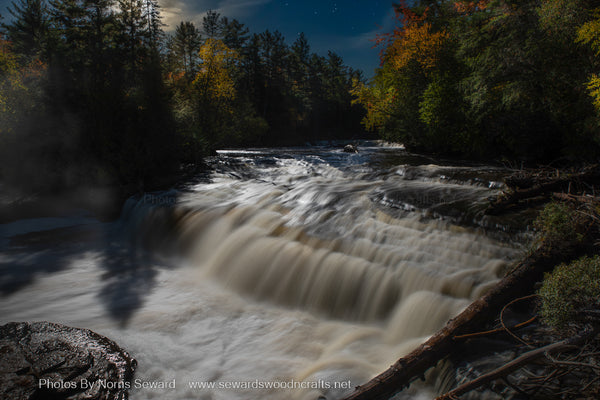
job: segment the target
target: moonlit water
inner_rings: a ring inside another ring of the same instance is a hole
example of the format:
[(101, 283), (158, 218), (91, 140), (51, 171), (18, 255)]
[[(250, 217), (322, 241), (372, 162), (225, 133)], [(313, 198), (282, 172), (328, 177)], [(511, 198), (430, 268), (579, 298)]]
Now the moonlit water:
[[(50, 220), (24, 221), (4, 225), (0, 234), (2, 276), (0, 298), (0, 322), (46, 320), (92, 329), (115, 340), (140, 362), (136, 377), (141, 383), (176, 381), (176, 389), (133, 388), (132, 399), (296, 399), (339, 398), (385, 369), (432, 334), (498, 280), (518, 251), (509, 240), (497, 240), (505, 226), (482, 215), (487, 199), (498, 190), (503, 171), (491, 167), (457, 166), (407, 154), (401, 148), (361, 147), (357, 155), (330, 148), (224, 151), (210, 161), (211, 171), (177, 191), (149, 194), (127, 200), (120, 220), (106, 225), (81, 216)], [(412, 388), (400, 398), (433, 398), (431, 382)], [(244, 382), (252, 388), (198, 388), (198, 384), (239, 385)], [(295, 389), (264, 389), (274, 383), (296, 385)]]

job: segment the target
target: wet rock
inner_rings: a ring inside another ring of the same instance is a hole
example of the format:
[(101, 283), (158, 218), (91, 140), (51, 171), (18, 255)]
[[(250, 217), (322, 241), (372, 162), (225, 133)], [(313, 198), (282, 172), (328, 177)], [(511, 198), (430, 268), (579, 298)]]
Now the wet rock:
[(13, 323), (0, 326), (0, 398), (15, 400), (59, 399), (78, 400), (123, 400), (128, 398), (128, 392), (137, 362), (130, 355), (111, 340), (87, 329), (79, 329), (49, 322)]
[(343, 151), (349, 153), (358, 153), (358, 149), (356, 145), (352, 144), (346, 144), (348, 145), (344, 146)]

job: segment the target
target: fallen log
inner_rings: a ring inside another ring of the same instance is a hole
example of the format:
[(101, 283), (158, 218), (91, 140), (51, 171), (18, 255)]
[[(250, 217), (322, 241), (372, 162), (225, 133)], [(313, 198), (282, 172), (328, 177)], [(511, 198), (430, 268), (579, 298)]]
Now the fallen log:
[(526, 365), (532, 361), (546, 355), (573, 348), (588, 338), (592, 336), (593, 330), (590, 329), (579, 335), (526, 352), (514, 360), (488, 373), (484, 374), (473, 380), (461, 385), (447, 393), (436, 398), (436, 400), (453, 400), (460, 396), (473, 390), (485, 384), (493, 381), (499, 378), (504, 377)]
[(569, 201), (579, 203), (596, 203), (600, 202), (600, 198), (595, 196), (587, 196), (577, 195), (565, 193), (555, 193), (557, 192), (553, 193), (553, 197), (559, 200), (565, 201)]
[(526, 189), (521, 190), (517, 189), (498, 198), (495, 202), (491, 203), (485, 213), (489, 215), (498, 215), (520, 205), (520, 203), (529, 199), (545, 197), (549, 199), (553, 192), (570, 191), (572, 185), (584, 183), (594, 185), (600, 184), (600, 171), (598, 165), (594, 165), (584, 169), (582, 172), (537, 183)]
[(543, 245), (522, 261), (501, 281), (488, 293), (475, 301), (460, 314), (449, 322), (439, 331), (428, 340), (406, 356), (400, 359), (388, 369), (365, 384), (357, 387), (345, 400), (378, 400), (388, 399), (406, 387), (417, 378), (423, 377), (426, 371), (451, 354), (458, 348), (456, 337), (470, 333), (480, 328), (495, 319), (504, 306), (512, 300), (532, 292), (535, 284), (542, 279), (544, 273), (552, 270), (556, 264), (569, 261), (582, 251), (580, 245), (572, 244), (559, 249)]

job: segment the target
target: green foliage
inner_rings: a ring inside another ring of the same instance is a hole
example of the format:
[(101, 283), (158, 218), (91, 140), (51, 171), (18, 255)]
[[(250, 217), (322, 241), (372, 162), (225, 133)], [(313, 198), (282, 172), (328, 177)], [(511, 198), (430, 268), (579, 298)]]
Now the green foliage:
[(565, 203), (552, 202), (547, 204), (539, 214), (534, 224), (536, 228), (540, 231), (540, 240), (545, 243), (551, 246), (561, 246), (567, 243), (580, 242), (583, 240), (583, 219), (580, 214)]
[(109, 184), (132, 190), (141, 190), (178, 172), (180, 163), (199, 163), (204, 156), (221, 146), (296, 144), (319, 138), (327, 138), (354, 133), (361, 117), (361, 111), (350, 104), (351, 79), (361, 79), (358, 72), (346, 67), (334, 52), (325, 57), (310, 53), (310, 46), (302, 34), (290, 48), (281, 33), (267, 31), (250, 37), (248, 29), (236, 19), (230, 20), (213, 11), (208, 13), (201, 24), (204, 37), (192, 22), (183, 22), (176, 27), (174, 36), (165, 39), (159, 3), (155, 0), (15, 0), (9, 9), (13, 18), (1, 28), (9, 36), (0, 38), (0, 177), (4, 183), (35, 191), (57, 190), (83, 184)]
[(590, 19), (593, 2), (576, 0), (501, 0), (472, 2), (456, 0), (445, 2), (418, 1), (414, 2), (403, 1), (395, 5), (398, 21), (394, 31), (378, 38), (382, 46), (382, 66), (368, 89), (356, 87), (353, 92), (368, 111), (364, 124), (379, 131), (382, 137), (403, 141), (407, 147), (423, 151), (454, 154), (472, 157), (504, 157), (531, 160), (551, 160), (564, 156), (578, 157), (598, 153), (596, 126), (600, 120), (585, 89), (589, 86), (592, 96), (597, 96), (597, 83), (589, 78), (600, 66), (590, 50), (583, 43), (595, 46), (598, 31), (595, 17)]
[(198, 53), (200, 49), (201, 41), (201, 35), (199, 31), (192, 22), (182, 22), (176, 27), (174, 35), (168, 44), (169, 52), (169, 62), (170, 60), (169, 70), (173, 73), (183, 72), (191, 79), (196, 72), (198, 61)]
[[(341, 57), (331, 51), (326, 58), (312, 53), (306, 37), (301, 33), (290, 47), (280, 32), (267, 31), (249, 36), (249, 31), (237, 20), (230, 20), (213, 11), (203, 20), (203, 32), (209, 38), (201, 39), (193, 23), (181, 23), (168, 45), (166, 78), (173, 93), (174, 113), (180, 129), (187, 139), (201, 141), (201, 147), (211, 150), (221, 146), (301, 144), (314, 139), (326, 139), (353, 134), (359, 130), (362, 108), (351, 104), (350, 86), (353, 79), (362, 80), (360, 73), (345, 66)], [(222, 50), (212, 51), (217, 42)]]
[(47, 10), (47, 3), (43, 0), (26, 0), (19, 2), (12, 1), (8, 9), (9, 13), (16, 19), (11, 25), (4, 25), (6, 29), (8, 38), (13, 44), (14, 51), (23, 56), (34, 58), (42, 53), (48, 39), (49, 29), (49, 20)]
[(575, 328), (584, 322), (580, 312), (586, 310), (600, 310), (600, 256), (584, 257), (569, 264), (563, 264), (559, 266), (550, 274), (546, 274), (544, 282), (538, 293), (542, 301), (541, 315), (547, 324), (560, 330), (565, 330), (570, 327)]

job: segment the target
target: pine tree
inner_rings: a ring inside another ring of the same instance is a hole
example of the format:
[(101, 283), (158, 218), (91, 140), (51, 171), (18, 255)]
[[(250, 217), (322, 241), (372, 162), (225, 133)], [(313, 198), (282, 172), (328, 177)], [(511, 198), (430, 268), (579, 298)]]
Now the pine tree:
[(12, 1), (8, 9), (9, 13), (13, 16), (13, 20), (9, 25), (2, 25), (6, 31), (8, 39), (12, 42), (13, 50), (17, 53), (30, 58), (34, 58), (40, 56), (45, 56), (49, 29), (48, 8), (45, 0), (19, 0), (19, 2)]
[(172, 72), (182, 71), (190, 77), (195, 75), (199, 61), (198, 54), (202, 40), (200, 32), (192, 22), (182, 22), (175, 28), (175, 33), (169, 45), (170, 53), (170, 57), (173, 61)]
[(123, 48), (123, 56), (127, 61), (128, 68), (130, 72), (130, 77), (134, 76), (136, 71), (142, 64), (145, 53), (145, 44), (148, 38), (147, 21), (144, 16), (144, 0), (118, 0), (119, 7), (119, 11), (117, 15), (120, 36), (119, 41)]
[(207, 14), (203, 17), (202, 26), (202, 32), (207, 38), (214, 39), (222, 39), (223, 35), (224, 26), (224, 22), (221, 16), (218, 12), (212, 10), (208, 10)]
[(230, 21), (225, 17), (222, 18), (223, 26), (223, 41), (225, 45), (231, 49), (238, 51), (243, 50), (247, 43), (249, 39), (249, 29), (245, 27), (245, 25), (241, 23), (236, 19)]
[(161, 7), (157, 0), (144, 0), (144, 5), (143, 16), (146, 20), (147, 40), (150, 48), (158, 52), (161, 43), (164, 38), (164, 32), (162, 28), (166, 25), (162, 22), (162, 18), (160, 13)]

